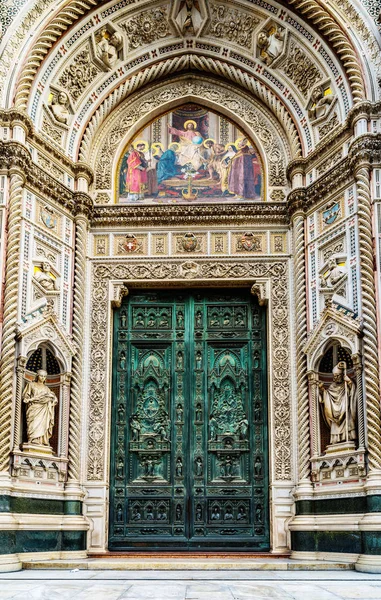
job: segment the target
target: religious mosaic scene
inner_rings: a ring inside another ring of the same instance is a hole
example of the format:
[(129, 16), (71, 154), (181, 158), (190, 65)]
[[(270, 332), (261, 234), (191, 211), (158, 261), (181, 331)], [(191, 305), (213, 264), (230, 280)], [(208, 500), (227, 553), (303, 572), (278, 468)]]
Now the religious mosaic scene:
[[(377, 0), (4, 0), (0, 12), (0, 573), (46, 569), (69, 572), (109, 569), (152, 572), (179, 570), (183, 560), (193, 571), (245, 571), (244, 578), (260, 569), (292, 571), (337, 569), (360, 581), (355, 572), (381, 574), (381, 6)], [(240, 598), (240, 593), (213, 588), (219, 598)], [(295, 588), (278, 597), (301, 599), (302, 590)], [(198, 597), (199, 588), (181, 588), (182, 597)], [(184, 587), (193, 576), (177, 574)]]

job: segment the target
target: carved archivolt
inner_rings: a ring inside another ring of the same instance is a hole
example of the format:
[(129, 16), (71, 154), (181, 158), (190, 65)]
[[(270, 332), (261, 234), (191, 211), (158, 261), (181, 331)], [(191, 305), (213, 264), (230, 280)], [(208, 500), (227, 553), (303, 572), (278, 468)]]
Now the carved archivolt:
[[(72, 0), (54, 13), (53, 17), (46, 18), (43, 29), (28, 52), (28, 58), (23, 65), (22, 71), (19, 75), (16, 93), (16, 106), (26, 108), (30, 90), (37, 72), (40, 66), (49, 50), (67, 29), (95, 5), (100, 4), (99, 0)], [(347, 36), (320, 2), (316, 0), (291, 0), (294, 10), (302, 15), (305, 20), (319, 29), (324, 37), (333, 45), (345, 68), (351, 85), (354, 99), (358, 101), (364, 98), (364, 87), (360, 67), (354, 50)], [(37, 0), (26, 16), (18, 31), (19, 37), (11, 39), (6, 49), (4, 59), (4, 69), (0, 75), (0, 86), (1, 88), (19, 46), (19, 41), (32, 27), (37, 18), (42, 23), (41, 15), (50, 4), (49, 0)], [(132, 3), (131, 9), (135, 8)], [(229, 37), (225, 34), (225, 39)]]
[(107, 452), (107, 429), (105, 425), (109, 410), (108, 355), (107, 351), (109, 334), (111, 303), (120, 299), (120, 292), (131, 284), (140, 287), (178, 285), (193, 278), (196, 284), (203, 284), (211, 287), (223, 285), (225, 281), (241, 283), (245, 282), (270, 287), (269, 312), (270, 345), (269, 352), (272, 362), (270, 370), (270, 421), (273, 456), (272, 480), (288, 480), (292, 478), (291, 443), (290, 345), (288, 270), (286, 261), (255, 263), (251, 260), (215, 262), (210, 260), (202, 260), (189, 262), (175, 261), (152, 261), (146, 261), (125, 263), (111, 262), (94, 264), (92, 271), (92, 298), (90, 364), (89, 419), (87, 463), (87, 479), (91, 481), (103, 481), (106, 476)]
[(190, 67), (194, 70), (212, 73), (230, 80), (253, 94), (266, 105), (283, 127), (287, 134), (292, 159), (300, 156), (302, 152), (301, 134), (284, 104), (271, 90), (242, 67), (238, 68), (221, 60), (205, 56), (190, 55), (171, 58), (151, 66), (131, 76), (117, 87), (97, 109), (84, 131), (79, 152), (79, 160), (87, 161), (90, 155), (93, 139), (108, 116), (113, 111), (117, 105), (139, 89), (148, 83)]
[(285, 165), (290, 156), (285, 135), (277, 127), (268, 114), (264, 116), (264, 110), (250, 97), (231, 90), (231, 88), (218, 82), (185, 76), (174, 81), (152, 87), (148, 97), (146, 93), (137, 95), (131, 102), (122, 104), (113, 114), (99, 133), (89, 151), (88, 160), (91, 155), (96, 171), (96, 189), (111, 189), (114, 160), (121, 153), (130, 133), (144, 126), (154, 115), (187, 101), (196, 101), (211, 107), (235, 120), (258, 145), (265, 155), (269, 176), (269, 185), (286, 185)]

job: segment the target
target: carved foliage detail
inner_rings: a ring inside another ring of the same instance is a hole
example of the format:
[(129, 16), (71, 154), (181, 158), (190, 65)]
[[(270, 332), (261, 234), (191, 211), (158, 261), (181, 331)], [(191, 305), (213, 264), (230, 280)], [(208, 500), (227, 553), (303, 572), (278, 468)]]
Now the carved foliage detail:
[(322, 75), (317, 67), (303, 51), (292, 42), (285, 62), (282, 68), (285, 73), (294, 83), (304, 97), (307, 97), (310, 90), (322, 77)]
[(211, 7), (211, 22), (209, 34), (216, 38), (226, 39), (248, 49), (252, 47), (253, 30), (260, 22), (258, 18), (252, 15), (228, 7), (221, 4), (213, 4)]
[(170, 35), (170, 31), (168, 23), (167, 11), (165, 7), (156, 7), (153, 9), (147, 10), (133, 17), (121, 24), (121, 28), (126, 32), (129, 44), (129, 50), (134, 50), (145, 44), (149, 44), (155, 41), (166, 37)]
[(73, 61), (69, 66), (65, 68), (58, 81), (59, 84), (65, 89), (75, 103), (77, 101), (87, 86), (95, 79), (99, 72), (99, 71), (91, 61), (89, 47), (86, 46), (75, 56)]

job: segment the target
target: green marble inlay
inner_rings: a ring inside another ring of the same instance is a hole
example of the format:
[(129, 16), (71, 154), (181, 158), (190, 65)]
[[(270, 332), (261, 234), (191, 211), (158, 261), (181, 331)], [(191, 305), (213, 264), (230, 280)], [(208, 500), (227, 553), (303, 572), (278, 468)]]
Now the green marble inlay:
[(82, 515), (82, 503), (78, 501), (34, 498), (17, 497), (6, 495), (0, 495), (0, 513), (8, 512), (34, 514), (42, 514), (51, 515), (55, 514), (78, 515)]
[[(327, 552), (350, 553), (362, 553), (362, 541), (360, 532), (342, 531), (292, 531), (291, 537), (292, 550), (308, 552)], [(381, 553), (381, 545), (378, 553)]]
[(296, 504), (296, 515), (302, 515), (334, 514), (344, 514), (363, 513), (367, 512), (367, 497), (363, 496), (364, 497), (344, 497), (328, 499), (305, 500), (297, 501)]
[(42, 531), (34, 530), (19, 530), (17, 531), (0, 531), (0, 554), (8, 554), (28, 552), (76, 551), (86, 550), (86, 531), (62, 531), (46, 530)]

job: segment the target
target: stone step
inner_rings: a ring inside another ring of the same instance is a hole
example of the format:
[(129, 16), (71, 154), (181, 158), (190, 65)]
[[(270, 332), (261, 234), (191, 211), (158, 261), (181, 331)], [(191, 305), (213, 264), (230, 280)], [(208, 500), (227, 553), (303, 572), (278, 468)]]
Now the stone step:
[(72, 560), (74, 559), (45, 560), (39, 559), (22, 561), (24, 569), (103, 570), (123, 570), (130, 571), (153, 570), (163, 571), (192, 570), (208, 571), (221, 570), (243, 571), (247, 570), (254, 571), (266, 570), (271, 571), (286, 571), (311, 570), (316, 571), (339, 570), (350, 570), (354, 568), (353, 564), (337, 561), (304, 561), (288, 559), (252, 558), (233, 557), (229, 558), (206, 557), (192, 558), (184, 556), (180, 558), (171, 558), (143, 556), (138, 558), (95, 558)]

